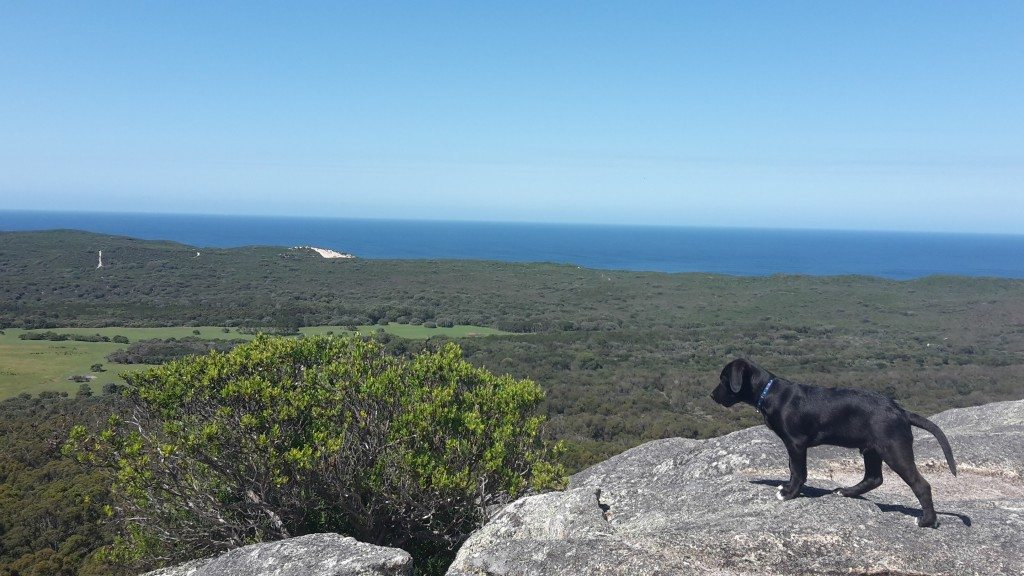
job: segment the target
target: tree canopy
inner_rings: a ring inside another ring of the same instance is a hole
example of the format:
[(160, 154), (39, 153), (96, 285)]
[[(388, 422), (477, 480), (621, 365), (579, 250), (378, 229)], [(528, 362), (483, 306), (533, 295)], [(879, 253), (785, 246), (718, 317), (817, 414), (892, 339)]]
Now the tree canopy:
[(111, 396), (73, 399), (54, 393), (46, 393), (33, 398), (26, 394), (0, 402), (0, 543), (0, 576), (111, 576), (122, 573), (93, 553), (98, 549), (110, 543), (114, 536), (112, 527), (106, 523), (103, 509), (108, 503), (110, 478), (106, 473), (61, 456), (60, 449), (73, 422), (87, 422), (104, 416), (119, 399)]

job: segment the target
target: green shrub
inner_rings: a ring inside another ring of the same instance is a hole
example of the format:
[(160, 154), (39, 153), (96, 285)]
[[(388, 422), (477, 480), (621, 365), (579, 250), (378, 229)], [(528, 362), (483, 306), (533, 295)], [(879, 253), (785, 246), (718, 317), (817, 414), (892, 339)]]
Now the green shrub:
[(228, 353), (186, 358), (145, 372), (125, 375), (130, 385), (124, 393), (133, 408), (128, 418), (111, 417), (108, 427), (96, 435), (76, 426), (67, 447), (84, 459), (115, 470), (113, 518), (122, 525), (116, 559), (142, 567), (204, 555), (253, 542), (326, 531), (345, 533), (367, 542), (402, 547), (412, 552), (420, 568), (441, 569), (460, 542), (486, 519), (488, 510), (517, 498), (529, 490), (563, 485), (564, 471), (550, 462), (551, 450), (538, 440), (542, 418), (532, 414), (544, 396), (535, 382), (495, 375), (467, 364), (455, 343), (405, 359), (389, 355), (380, 343), (355, 337), (315, 337), (299, 340), (262, 336)]

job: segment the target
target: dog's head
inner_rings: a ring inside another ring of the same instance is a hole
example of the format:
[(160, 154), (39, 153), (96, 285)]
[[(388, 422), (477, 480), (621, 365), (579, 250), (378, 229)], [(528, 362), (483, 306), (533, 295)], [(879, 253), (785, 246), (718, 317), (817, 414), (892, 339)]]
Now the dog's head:
[(710, 395), (714, 401), (724, 406), (729, 407), (741, 401), (753, 402), (754, 387), (762, 385), (770, 379), (770, 375), (754, 363), (744, 359), (736, 359), (726, 365), (720, 373), (720, 382)]

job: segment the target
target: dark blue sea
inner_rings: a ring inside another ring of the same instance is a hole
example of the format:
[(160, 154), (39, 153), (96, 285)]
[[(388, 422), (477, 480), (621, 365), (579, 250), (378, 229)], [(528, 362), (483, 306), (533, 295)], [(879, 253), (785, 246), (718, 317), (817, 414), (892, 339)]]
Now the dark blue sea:
[(233, 247), (249, 245), (318, 246), (373, 259), (471, 259), (572, 264), (591, 268), (671, 272), (701, 272), (756, 276), (776, 274), (837, 275), (857, 274), (897, 279), (911, 279), (936, 274), (1024, 278), (1024, 235), (1001, 235), (629, 226), (417, 221), (268, 217), (0, 211), (0, 231), (69, 228), (149, 239), (171, 240), (200, 247)]

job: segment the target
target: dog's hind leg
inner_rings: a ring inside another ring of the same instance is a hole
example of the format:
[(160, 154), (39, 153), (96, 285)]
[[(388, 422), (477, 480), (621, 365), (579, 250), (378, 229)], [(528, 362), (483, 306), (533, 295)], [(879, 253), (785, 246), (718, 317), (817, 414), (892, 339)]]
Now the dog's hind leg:
[(854, 486), (842, 488), (838, 490), (841, 495), (848, 497), (856, 497), (876, 488), (881, 485), (883, 481), (882, 472), (882, 459), (879, 453), (873, 449), (866, 449), (863, 453), (865, 468), (865, 472), (863, 480)]
[(889, 449), (883, 454), (883, 458), (886, 463), (895, 472), (910, 486), (922, 507), (922, 516), (917, 523), (919, 527), (938, 527), (938, 521), (934, 510), (930, 485), (922, 476), (916, 466), (913, 453), (912, 438), (904, 442), (897, 442), (890, 444)]

